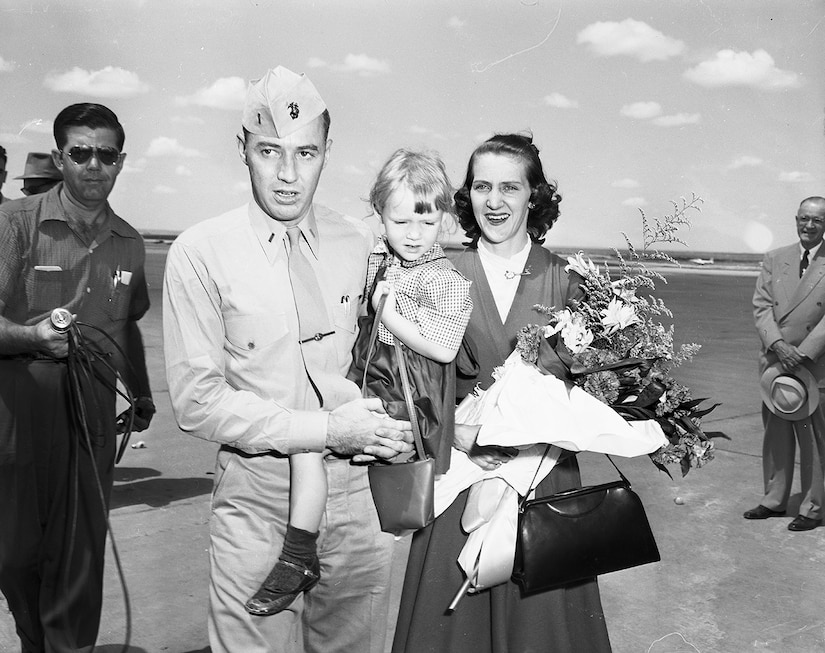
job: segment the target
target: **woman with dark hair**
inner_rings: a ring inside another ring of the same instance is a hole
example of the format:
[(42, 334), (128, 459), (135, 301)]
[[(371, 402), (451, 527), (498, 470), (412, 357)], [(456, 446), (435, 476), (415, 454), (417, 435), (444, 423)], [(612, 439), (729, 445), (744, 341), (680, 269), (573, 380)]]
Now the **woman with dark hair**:
[[(492, 372), (514, 350), (518, 329), (540, 318), (533, 305), (563, 307), (578, 291), (578, 282), (567, 275), (564, 261), (541, 246), (546, 233), (558, 217), (561, 198), (555, 185), (547, 180), (532, 137), (519, 134), (504, 134), (491, 137), (472, 153), (463, 187), (455, 194), (457, 217), (469, 240), (467, 248), (452, 259), (457, 269), (473, 282), (470, 293), (475, 307), (465, 334), (479, 373), (458, 378), (458, 399), (478, 385), (486, 389), (492, 382)], [(596, 579), (523, 597), (519, 587), (511, 581), (465, 596), (454, 612), (447, 609), (465, 578), (456, 560), (468, 537), (460, 525), (469, 490), (463, 492), (430, 526), (416, 533), (412, 542), (392, 653), (471, 651), (475, 653), (578, 652), (599, 653), (611, 650)], [(474, 444), (479, 426), (456, 425), (454, 447), (466, 453), (482, 469), (492, 469), (508, 460), (511, 452)], [(561, 459), (536, 490), (537, 498), (582, 485), (577, 460), (573, 454)], [(566, 368), (560, 361), (550, 367), (563, 376)]]

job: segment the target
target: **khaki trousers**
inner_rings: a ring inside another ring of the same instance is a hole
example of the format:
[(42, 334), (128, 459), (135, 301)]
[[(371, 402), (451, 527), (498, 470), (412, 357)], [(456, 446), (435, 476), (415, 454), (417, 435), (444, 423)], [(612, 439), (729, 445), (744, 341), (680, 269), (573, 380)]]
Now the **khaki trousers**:
[(270, 455), (249, 456), (224, 446), (218, 455), (211, 519), (209, 634), (212, 653), (381, 653), (385, 652), (394, 536), (381, 532), (364, 467), (350, 465), (347, 460), (327, 459), (326, 466), (329, 489), (327, 505), (318, 540), (318, 551), (321, 564), (321, 581), (312, 590), (300, 596), (287, 610), (273, 616), (259, 617), (248, 614), (243, 607), (265, 578), (280, 554), (289, 512), (289, 459)]

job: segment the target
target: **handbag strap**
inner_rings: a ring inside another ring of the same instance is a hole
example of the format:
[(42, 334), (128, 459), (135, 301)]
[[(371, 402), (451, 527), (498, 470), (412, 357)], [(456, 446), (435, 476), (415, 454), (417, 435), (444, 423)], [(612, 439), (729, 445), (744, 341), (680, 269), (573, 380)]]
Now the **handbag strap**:
[(427, 457), (424, 449), (422, 436), (415, 406), (413, 399), (406, 363), (404, 351), (397, 337), (393, 338), (399, 369), (399, 374), (402, 382), (402, 386), (406, 405), (413, 432), (417, 456), (419, 460), (426, 460)]
[[(404, 351), (397, 337), (393, 337), (396, 355), (405, 402), (412, 428), (417, 456), (419, 460), (426, 460), (427, 456), (423, 444), (423, 439), (417, 417), (409, 379)], [(380, 298), (375, 313), (371, 329), (366, 358), (364, 362), (364, 371), (362, 381), (362, 397), (366, 397), (367, 389), (367, 375), (369, 364), (373, 354), (378, 334), (378, 328), (386, 301), (387, 295), (383, 294)]]
[(364, 370), (362, 380), (362, 397), (366, 397), (367, 389), (367, 375), (370, 361), (374, 352), (375, 345), (378, 335), (380, 319), (386, 302), (387, 295), (385, 294), (380, 297), (371, 328), (366, 357), (364, 364)]
[[(535, 488), (534, 484), (544, 460), (550, 450), (551, 445), (548, 444), (537, 467), (533, 478), (525, 494), (521, 499), (519, 503), (519, 511), (522, 511), (527, 501), (527, 499)], [(618, 467), (612, 458), (609, 454), (604, 454), (608, 459), (616, 470), (624, 483), (629, 489), (631, 486), (630, 482)]]

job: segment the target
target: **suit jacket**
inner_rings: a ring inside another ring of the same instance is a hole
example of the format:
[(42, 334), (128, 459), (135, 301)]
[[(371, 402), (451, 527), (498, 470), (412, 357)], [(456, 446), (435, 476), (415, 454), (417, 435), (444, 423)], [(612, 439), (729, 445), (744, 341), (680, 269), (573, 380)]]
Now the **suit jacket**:
[(820, 388), (825, 387), (825, 287), (825, 245), (819, 248), (803, 277), (799, 279), (800, 246), (796, 244), (772, 250), (765, 255), (753, 298), (755, 324), (762, 343), (759, 363), (760, 374), (779, 358), (768, 347), (781, 338), (795, 346), (813, 362), (808, 366), (817, 378)]

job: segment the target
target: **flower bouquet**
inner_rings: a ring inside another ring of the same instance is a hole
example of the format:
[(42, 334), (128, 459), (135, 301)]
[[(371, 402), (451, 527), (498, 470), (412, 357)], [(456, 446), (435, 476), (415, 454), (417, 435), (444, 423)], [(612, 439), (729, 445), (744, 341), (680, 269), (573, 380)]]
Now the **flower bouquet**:
[(673, 316), (661, 299), (638, 294), (644, 289), (654, 290), (656, 281), (666, 282), (665, 276), (650, 268), (649, 263), (665, 261), (679, 265), (670, 255), (650, 248), (657, 243), (684, 243), (677, 235), (678, 228), (690, 224), (686, 214), (692, 210), (700, 210), (701, 199), (695, 196), (674, 206), (674, 213), (650, 223), (642, 211), (644, 246), (639, 252), (623, 232), (627, 247), (626, 256), (614, 249), (619, 264), (613, 269), (606, 263), (598, 267), (581, 252), (568, 258), (566, 269), (579, 284), (578, 290), (563, 310), (536, 305), (538, 311), (547, 316), (547, 324), (524, 326), (518, 336), (517, 350), (525, 362), (540, 364), (542, 348), (551, 347), (568, 368), (574, 384), (611, 408), (627, 420), (653, 420), (660, 426), (668, 442), (650, 455), (653, 464), (670, 475), (667, 465), (679, 463), (683, 476), (713, 459), (713, 443), (700, 429), (700, 419), (720, 404), (702, 408), (705, 398), (693, 399), (689, 389), (674, 379), (672, 370), (693, 357), (701, 346), (683, 343), (677, 350), (674, 346), (674, 326), (665, 327), (659, 320)]
[(485, 472), (463, 453), (453, 448), (450, 469), (435, 482), (436, 514), (447, 508), (463, 489), (471, 487), (461, 521), (468, 538), (457, 561), (467, 577), (452, 603), (452, 610), (471, 585), (477, 590), (507, 581), (512, 571), (519, 497), (541, 481), (559, 460), (562, 450), (599, 452), (629, 457), (648, 454), (656, 466), (670, 475), (667, 465), (679, 463), (683, 475), (713, 459), (713, 444), (701, 430), (700, 419), (716, 407), (700, 408), (705, 399), (692, 399), (689, 389), (672, 378), (671, 370), (694, 356), (700, 347), (691, 343), (674, 349), (674, 326), (665, 327), (660, 320), (673, 317), (661, 299), (639, 296), (642, 289), (655, 290), (655, 281), (667, 282), (661, 274), (647, 267), (654, 261), (677, 262), (667, 254), (650, 249), (657, 242), (681, 242), (675, 233), (680, 226), (690, 225), (685, 213), (699, 209), (700, 197), (675, 205), (674, 213), (650, 224), (643, 212), (644, 247), (638, 252), (624, 233), (628, 253), (624, 256), (615, 250), (619, 267), (598, 266), (581, 252), (567, 259), (574, 293), (565, 308), (535, 306), (547, 318), (546, 323), (526, 325), (518, 334), (516, 349), (494, 373), (494, 383), (485, 390), (477, 389), (463, 400), (456, 411), (456, 423), (481, 425), (476, 441), (480, 445), (515, 446), (519, 453), (507, 464)]

